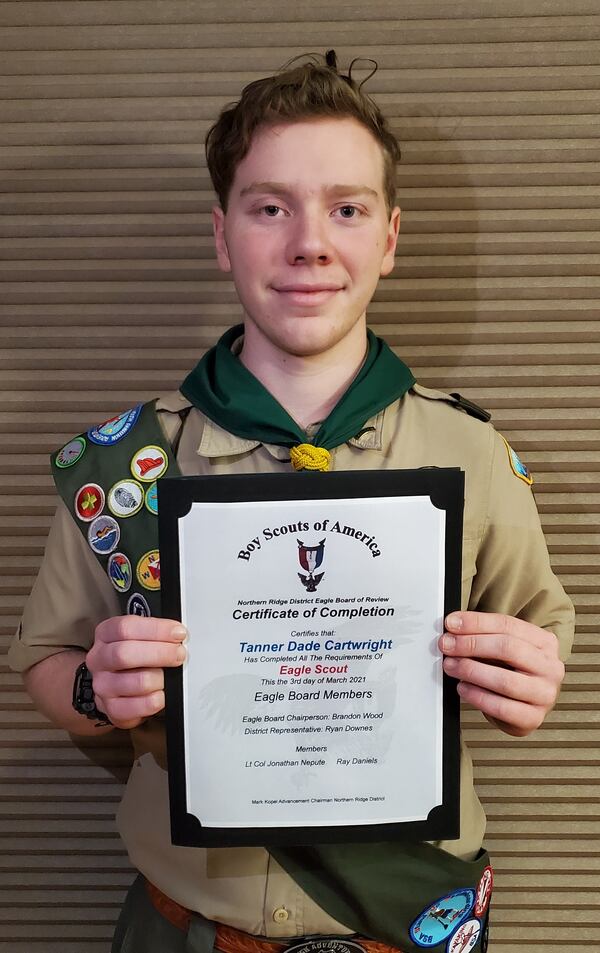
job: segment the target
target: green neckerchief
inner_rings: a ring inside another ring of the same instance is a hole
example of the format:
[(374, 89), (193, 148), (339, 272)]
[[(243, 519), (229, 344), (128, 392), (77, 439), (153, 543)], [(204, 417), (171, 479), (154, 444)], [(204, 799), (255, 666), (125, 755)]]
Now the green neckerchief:
[[(290, 447), (307, 442), (307, 435), (270, 393), (231, 351), (232, 344), (243, 334), (243, 325), (238, 325), (225, 333), (214, 347), (208, 351), (184, 381), (180, 389), (184, 396), (210, 419), (225, 430), (241, 437), (266, 443)], [(408, 391), (415, 381), (410, 369), (393, 353), (386, 343), (368, 330), (368, 355), (358, 374), (310, 442), (319, 447), (334, 449), (356, 435), (370, 418)]]

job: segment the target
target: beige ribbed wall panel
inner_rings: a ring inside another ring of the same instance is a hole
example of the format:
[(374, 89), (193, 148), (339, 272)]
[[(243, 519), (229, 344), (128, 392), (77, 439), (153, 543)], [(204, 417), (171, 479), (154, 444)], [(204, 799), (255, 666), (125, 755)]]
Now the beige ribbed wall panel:
[[(213, 258), (209, 212), (213, 198), (201, 143), (218, 110), (247, 82), (264, 75), (298, 53), (335, 46), (344, 66), (355, 56), (374, 56), (381, 67), (367, 87), (383, 106), (404, 148), (398, 176), (403, 217), (397, 270), (379, 287), (370, 320), (429, 386), (458, 390), (492, 410), (495, 421), (536, 473), (536, 494), (553, 562), (578, 609), (578, 638), (562, 697), (543, 730), (523, 741), (508, 740), (473, 712), (465, 711), (465, 724), (489, 821), (488, 840), (498, 874), (491, 949), (503, 953), (599, 949), (600, 881), (600, 425), (600, 13), (597, 0), (355, 0), (279, 2), (144, 0), (0, 2), (0, 432), (0, 644), (7, 646), (38, 567), (55, 502), (46, 456), (68, 436), (144, 397), (173, 386), (239, 312), (232, 286), (218, 271)], [(131, 872), (113, 825), (120, 787), (32, 709), (16, 675), (0, 667), (0, 953), (107, 953), (113, 923)], [(113, 762), (122, 765), (125, 755), (114, 748)]]

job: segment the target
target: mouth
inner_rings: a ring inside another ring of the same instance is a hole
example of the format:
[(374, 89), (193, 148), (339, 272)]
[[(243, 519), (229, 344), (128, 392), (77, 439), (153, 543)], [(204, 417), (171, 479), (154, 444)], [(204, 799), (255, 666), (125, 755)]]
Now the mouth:
[(303, 305), (316, 305), (324, 303), (330, 299), (342, 289), (337, 286), (312, 286), (291, 285), (275, 288), (273, 289), (288, 302)]

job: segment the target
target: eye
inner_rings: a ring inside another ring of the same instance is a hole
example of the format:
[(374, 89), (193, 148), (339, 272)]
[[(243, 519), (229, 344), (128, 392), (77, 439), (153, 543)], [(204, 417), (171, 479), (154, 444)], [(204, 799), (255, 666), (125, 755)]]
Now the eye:
[(346, 219), (350, 219), (356, 217), (360, 214), (360, 210), (356, 207), (352, 205), (346, 205), (339, 208), (338, 210), (340, 213), (342, 218)]
[(277, 205), (267, 205), (259, 209), (268, 217), (276, 217), (280, 209)]

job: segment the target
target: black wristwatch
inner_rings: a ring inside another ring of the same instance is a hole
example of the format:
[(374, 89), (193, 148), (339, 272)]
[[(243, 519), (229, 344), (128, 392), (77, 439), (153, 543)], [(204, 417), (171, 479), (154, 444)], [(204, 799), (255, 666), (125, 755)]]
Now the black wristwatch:
[(73, 690), (73, 708), (79, 713), (85, 715), (88, 719), (96, 721), (96, 727), (101, 727), (108, 726), (112, 724), (106, 715), (98, 709), (96, 705), (92, 681), (92, 675), (84, 661), (76, 668)]

